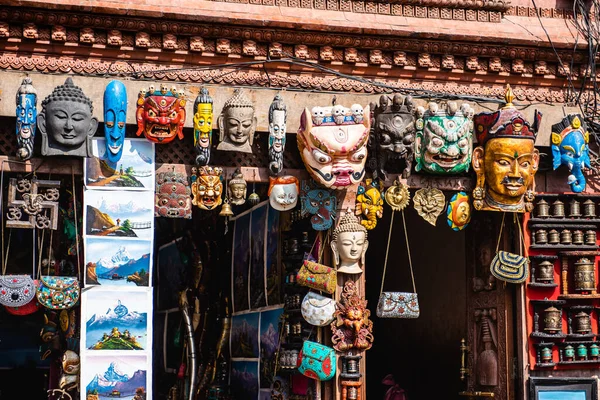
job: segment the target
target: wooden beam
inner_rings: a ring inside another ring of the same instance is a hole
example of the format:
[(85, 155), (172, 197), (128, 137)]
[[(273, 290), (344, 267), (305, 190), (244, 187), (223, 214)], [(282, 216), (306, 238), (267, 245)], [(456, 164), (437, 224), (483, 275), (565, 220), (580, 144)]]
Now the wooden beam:
[[(270, 176), (268, 168), (246, 167), (219, 167), (223, 169), (223, 177), (229, 179), (230, 179), (234, 171), (239, 168), (246, 182), (269, 183), (269, 178)], [(168, 164), (156, 164), (156, 173), (163, 172), (170, 172), (172, 171), (191, 175), (191, 171), (194, 165), (176, 164)], [(303, 169), (284, 169), (284, 173), (287, 175), (292, 175), (296, 177), (300, 180), (307, 179), (309, 178), (308, 172)], [(211, 166), (215, 168), (220, 166)]]
[(35, 172), (44, 174), (69, 175), (73, 172), (76, 175), (82, 175), (83, 171), (83, 160), (79, 158), (57, 158), (53, 157), (39, 158), (35, 158), (25, 161), (18, 160), (16, 157), (0, 156), (0, 167), (4, 172), (21, 173), (30, 173)]

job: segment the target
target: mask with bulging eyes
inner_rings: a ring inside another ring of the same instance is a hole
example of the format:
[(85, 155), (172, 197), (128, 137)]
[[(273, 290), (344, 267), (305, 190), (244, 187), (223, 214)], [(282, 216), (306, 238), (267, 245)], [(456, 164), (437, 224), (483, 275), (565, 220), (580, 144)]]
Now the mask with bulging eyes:
[(285, 211), (293, 209), (297, 204), (299, 192), (299, 182), (296, 177), (288, 175), (274, 178), (270, 176), (270, 184), (268, 192), (269, 198), (269, 202), (272, 208), (279, 211)]

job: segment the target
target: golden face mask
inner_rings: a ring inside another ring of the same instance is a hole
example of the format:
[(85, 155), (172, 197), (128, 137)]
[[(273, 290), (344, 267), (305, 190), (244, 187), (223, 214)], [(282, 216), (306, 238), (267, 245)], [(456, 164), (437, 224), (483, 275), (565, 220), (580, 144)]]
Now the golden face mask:
[(198, 175), (196, 181), (192, 183), (192, 193), (193, 197), (192, 204), (204, 210), (212, 210), (222, 204), (222, 199), (223, 185), (221, 181), (222, 168), (202, 167), (198, 171)]

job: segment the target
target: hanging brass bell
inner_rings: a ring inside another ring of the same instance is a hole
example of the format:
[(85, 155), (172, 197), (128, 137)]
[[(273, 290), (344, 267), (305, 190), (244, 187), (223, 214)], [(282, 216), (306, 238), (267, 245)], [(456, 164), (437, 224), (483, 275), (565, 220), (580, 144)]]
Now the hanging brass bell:
[(231, 207), (227, 199), (222, 206), (219, 216), (226, 217), (230, 217), (234, 215), (234, 214)]

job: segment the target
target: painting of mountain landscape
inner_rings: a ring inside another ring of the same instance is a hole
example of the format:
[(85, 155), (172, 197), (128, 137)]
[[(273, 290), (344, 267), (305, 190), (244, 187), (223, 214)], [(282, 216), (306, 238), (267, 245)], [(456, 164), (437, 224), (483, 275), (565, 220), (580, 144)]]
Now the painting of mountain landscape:
[(280, 320), (283, 313), (283, 307), (277, 308), (261, 312), (260, 323), (260, 353), (261, 357), (260, 368), (260, 388), (270, 388), (275, 374), (277, 362), (277, 351), (279, 346), (280, 326)]
[(259, 336), (258, 332), (259, 328), (260, 312), (252, 312), (239, 315), (234, 315), (232, 318), (232, 324), (230, 340), (231, 357), (246, 358), (257, 358), (259, 355)]
[(259, 391), (258, 378), (258, 361), (231, 361), (231, 370), (230, 387), (234, 399), (245, 400), (257, 400)]
[(84, 347), (89, 350), (143, 350), (148, 349), (148, 316), (152, 301), (148, 291), (131, 291), (124, 293), (119, 290), (109, 290), (98, 288), (93, 288), (84, 292), (85, 300), (81, 303), (85, 305), (82, 318), (85, 322)]
[(138, 240), (127, 240), (114, 238), (88, 237), (85, 240), (86, 285), (137, 286), (150, 286), (151, 278), (152, 246), (152, 241)]
[(153, 227), (154, 215), (154, 198), (150, 196), (144, 196), (137, 192), (121, 190), (108, 192), (99, 190), (86, 190), (84, 198), (85, 206), (84, 211), (85, 231), (86, 235), (112, 237), (127, 237), (151, 240), (154, 235)]
[(82, 378), (83, 390), (85, 387), (86, 400), (97, 400), (112, 399), (116, 398), (130, 400), (135, 399), (152, 399), (148, 396), (147, 361), (146, 356), (123, 356), (121, 357), (109, 356), (86, 357), (86, 363), (82, 365)]

